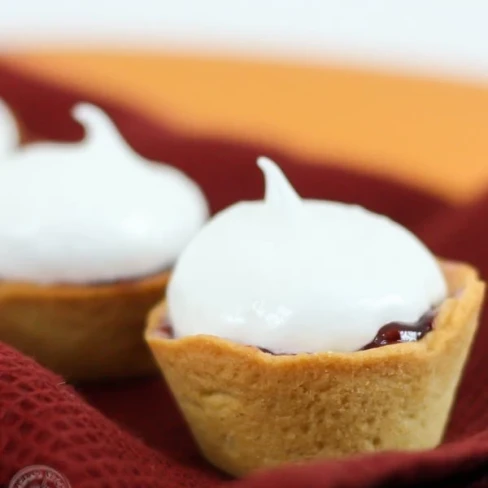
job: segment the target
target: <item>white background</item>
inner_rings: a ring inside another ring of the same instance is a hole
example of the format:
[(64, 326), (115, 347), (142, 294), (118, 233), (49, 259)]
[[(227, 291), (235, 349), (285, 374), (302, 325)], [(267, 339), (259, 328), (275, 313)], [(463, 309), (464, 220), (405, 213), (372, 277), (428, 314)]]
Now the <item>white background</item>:
[(196, 49), (204, 51), (285, 57), (320, 62), (336, 58), (371, 64), (484, 80), (488, 80), (488, 0), (208, 0), (0, 0), (0, 50), (37, 47), (49, 44), (63, 47), (84, 46), (159, 49)]

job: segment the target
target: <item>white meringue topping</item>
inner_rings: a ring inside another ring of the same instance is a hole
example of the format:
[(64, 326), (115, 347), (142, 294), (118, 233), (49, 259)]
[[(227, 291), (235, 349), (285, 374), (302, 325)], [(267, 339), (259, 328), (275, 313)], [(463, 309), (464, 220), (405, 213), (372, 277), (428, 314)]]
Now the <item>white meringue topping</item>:
[(322, 200), (301, 199), (278, 167), (267, 158), (259, 158), (258, 163), (266, 178), (266, 195), (264, 201), (240, 202), (225, 209), (208, 222), (182, 253), (176, 264), (167, 293), (169, 318), (176, 337), (201, 334), (212, 335), (279, 353), (310, 353), (324, 351), (356, 351), (372, 341), (381, 327), (390, 322), (414, 323), (427, 311), (446, 297), (447, 289), (444, 277), (434, 256), (411, 232), (388, 218), (371, 212), (358, 206)]
[(9, 156), (17, 147), (19, 143), (19, 135), (16, 121), (11, 111), (4, 101), (0, 98), (0, 161)]
[[(39, 143), (28, 145), (0, 159), (0, 279), (18, 280), (42, 283), (92, 283), (135, 278), (159, 272), (171, 266), (179, 254), (208, 218), (208, 207), (204, 196), (196, 184), (180, 171), (170, 166), (147, 161), (133, 151), (120, 135), (111, 120), (98, 107), (80, 103), (74, 110), (74, 116), (86, 129), (86, 138), (78, 144), (58, 143)], [(6, 141), (12, 139), (8, 133), (2, 136)]]

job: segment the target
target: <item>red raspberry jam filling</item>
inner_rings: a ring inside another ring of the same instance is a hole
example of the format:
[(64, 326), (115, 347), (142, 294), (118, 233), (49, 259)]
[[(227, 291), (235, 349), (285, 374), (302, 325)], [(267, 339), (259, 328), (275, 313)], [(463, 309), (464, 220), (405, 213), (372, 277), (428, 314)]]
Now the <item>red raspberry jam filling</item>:
[(436, 310), (431, 310), (425, 314), (414, 324), (409, 324), (394, 322), (387, 324), (380, 328), (375, 338), (368, 344), (364, 346), (361, 350), (365, 350), (389, 345), (408, 342), (415, 342), (420, 340), (429, 332), (433, 329), (433, 324), (436, 314)]
[[(414, 324), (409, 324), (398, 322), (392, 322), (382, 326), (373, 340), (362, 348), (359, 350), (365, 350), (396, 344), (410, 342), (415, 342), (420, 340), (429, 332), (433, 329), (433, 324), (436, 314), (434, 311), (430, 311), (425, 314)], [(275, 354), (266, 349), (260, 348), (264, 353)]]
[[(397, 322), (392, 322), (387, 324), (380, 328), (375, 338), (369, 343), (359, 350), (366, 350), (396, 344), (410, 342), (415, 342), (420, 340), (433, 329), (433, 325), (437, 312), (435, 308), (422, 316), (416, 323), (412, 324)], [(165, 319), (157, 331), (167, 338), (173, 338), (173, 330), (171, 325)], [(275, 354), (265, 348), (258, 348), (262, 351), (271, 354)]]
[[(369, 349), (373, 349), (378, 347), (389, 346), (393, 344), (401, 344), (405, 342), (414, 342), (419, 341), (434, 328), (434, 321), (437, 314), (437, 309), (433, 309), (424, 314), (415, 324), (407, 324), (400, 322), (391, 322), (383, 326), (378, 332), (373, 340), (360, 349), (362, 351)], [(167, 338), (173, 338), (173, 329), (166, 319), (161, 322), (157, 332)], [(268, 350), (260, 347), (261, 351), (271, 354), (275, 354)]]

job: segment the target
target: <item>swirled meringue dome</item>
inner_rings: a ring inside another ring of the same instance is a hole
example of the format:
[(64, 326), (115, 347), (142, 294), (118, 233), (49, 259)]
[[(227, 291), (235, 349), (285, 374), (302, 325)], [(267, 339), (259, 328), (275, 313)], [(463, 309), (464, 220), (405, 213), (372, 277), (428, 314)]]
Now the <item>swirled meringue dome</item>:
[[(74, 110), (74, 117), (86, 127), (85, 140), (77, 144), (36, 143), (19, 149), (5, 158), (0, 158), (0, 279), (41, 283), (93, 283), (135, 278), (163, 271), (172, 265), (179, 254), (208, 218), (208, 207), (204, 196), (196, 184), (181, 172), (170, 166), (147, 161), (133, 151), (124, 141), (109, 118), (98, 107), (80, 103)], [(4, 133), (4, 140), (9, 141), (11, 137)]]
[(239, 343), (256, 346), (278, 354), (327, 351), (355, 351), (369, 343), (383, 325), (392, 322), (415, 322), (433, 306), (441, 302), (447, 295), (446, 282), (434, 256), (411, 232), (386, 217), (378, 215), (358, 206), (328, 201), (301, 199), (276, 165), (266, 158), (260, 158), (257, 163), (264, 173), (266, 182), (265, 200), (236, 203), (218, 214), (208, 222), (182, 253), (175, 267), (168, 289), (168, 316), (175, 338), (200, 334), (216, 336)]
[(19, 144), (19, 136), (16, 122), (12, 113), (8, 107), (2, 99), (0, 99), (0, 161), (11, 154)]

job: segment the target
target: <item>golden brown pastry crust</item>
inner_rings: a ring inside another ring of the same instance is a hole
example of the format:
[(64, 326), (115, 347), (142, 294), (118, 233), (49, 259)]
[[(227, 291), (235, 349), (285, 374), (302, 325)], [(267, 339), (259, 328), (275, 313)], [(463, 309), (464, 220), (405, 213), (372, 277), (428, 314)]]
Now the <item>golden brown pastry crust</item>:
[(240, 476), (257, 469), (325, 457), (334, 457), (379, 450), (414, 450), (434, 447), (441, 442), (458, 384), (476, 329), (484, 294), (484, 286), (474, 269), (465, 264), (441, 262), (452, 296), (443, 303), (434, 323), (434, 330), (420, 341), (349, 353), (326, 353), (277, 356), (212, 336), (192, 336), (179, 339), (168, 339), (158, 331), (165, 308), (164, 302), (153, 310), (149, 318), (146, 338), (185, 417), (203, 454), (212, 464), (233, 475)]
[(52, 370), (70, 379), (79, 380), (134, 376), (155, 372), (157, 368), (143, 337), (144, 324), (148, 311), (163, 295), (169, 276), (169, 271), (144, 279), (110, 284), (81, 286), (75, 285), (41, 285), (0, 281), (0, 341), (10, 344)]

